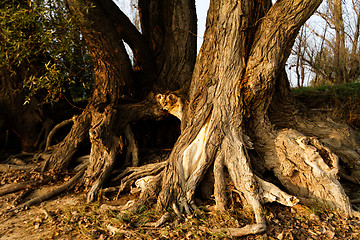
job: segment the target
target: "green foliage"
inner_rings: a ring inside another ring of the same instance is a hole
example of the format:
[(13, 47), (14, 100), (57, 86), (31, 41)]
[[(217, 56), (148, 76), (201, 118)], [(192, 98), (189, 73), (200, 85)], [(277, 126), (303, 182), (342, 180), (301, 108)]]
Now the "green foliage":
[(330, 96), (335, 96), (340, 99), (345, 100), (350, 96), (360, 96), (360, 82), (354, 82), (346, 84), (330, 85), (323, 85), (316, 87), (309, 87), (293, 88), (292, 90), (296, 95), (303, 94), (313, 95)]
[(27, 102), (32, 95), (41, 93), (45, 100), (54, 100), (67, 90), (77, 97), (84, 98), (91, 83), (92, 74), (90, 57), (86, 50), (84, 41), (78, 28), (77, 28), (64, 3), (58, 0), (54, 1), (36, 0), (38, 1), (26, 1), (4, 0), (0, 8), (0, 64), (1, 74), (7, 72), (16, 87), (23, 87), (29, 92)]

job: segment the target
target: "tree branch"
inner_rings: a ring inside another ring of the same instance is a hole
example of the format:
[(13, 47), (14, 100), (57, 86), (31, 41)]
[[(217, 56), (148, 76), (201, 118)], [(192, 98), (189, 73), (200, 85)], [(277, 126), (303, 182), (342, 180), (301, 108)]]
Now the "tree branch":
[(129, 45), (133, 52), (134, 56), (135, 67), (139, 70), (143, 71), (145, 78), (141, 79), (147, 82), (142, 82), (142, 86), (144, 85), (149, 86), (153, 81), (155, 72), (154, 71), (155, 68), (152, 53), (143, 35), (139, 32), (135, 26), (129, 19), (118, 7), (112, 0), (102, 0), (101, 4), (111, 19), (115, 24), (117, 30), (124, 41)]

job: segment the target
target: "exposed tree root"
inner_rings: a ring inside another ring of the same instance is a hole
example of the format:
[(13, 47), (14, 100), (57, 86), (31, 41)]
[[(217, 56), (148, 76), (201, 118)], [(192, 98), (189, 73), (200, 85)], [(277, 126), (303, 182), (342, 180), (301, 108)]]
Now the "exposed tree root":
[(160, 172), (160, 173), (154, 176), (150, 176), (150, 178), (146, 177), (138, 180), (138, 184), (141, 189), (141, 192), (139, 197), (136, 202), (134, 202), (125, 207), (124, 209), (131, 212), (135, 212), (142, 206), (146, 204), (149, 204), (150, 201), (155, 199), (158, 194), (160, 186), (160, 183), (163, 177), (162, 172)]
[(225, 233), (230, 236), (233, 237), (239, 237), (247, 235), (256, 234), (264, 232), (266, 229), (266, 225), (264, 224), (252, 224), (239, 228), (228, 228), (214, 229), (210, 229), (211, 232), (216, 233)]
[(35, 181), (31, 180), (29, 181), (28, 181), (17, 183), (8, 184), (0, 187), (0, 196), (10, 193), (18, 191), (29, 188), (36, 185), (40, 183), (42, 181)]
[(37, 166), (35, 165), (21, 165), (5, 164), (0, 164), (0, 172), (9, 172), (19, 170), (28, 170), (33, 169)]
[(224, 162), (229, 172), (231, 178), (237, 190), (241, 192), (249, 205), (252, 207), (255, 217), (255, 223), (263, 226), (259, 229), (265, 228), (266, 223), (263, 214), (263, 208), (262, 208), (258, 185), (250, 165), (250, 160), (246, 152), (246, 150), (242, 140), (238, 136), (238, 132), (231, 128), (227, 133), (222, 146), (227, 154), (225, 158)]
[(90, 122), (90, 113), (85, 110), (82, 114), (78, 116), (73, 118), (74, 123), (69, 133), (62, 142), (52, 147), (54, 149), (49, 158), (45, 162), (42, 170), (45, 171), (48, 169), (53, 169), (56, 171), (60, 171), (64, 169), (68, 166), (71, 161), (74, 154), (81, 143), (87, 138), (89, 134)]
[(353, 176), (348, 175), (340, 170), (342, 170), (343, 169), (339, 169), (338, 175), (340, 178), (350, 182), (356, 184), (360, 185), (360, 183), (357, 178), (351, 177)]
[(117, 181), (121, 179), (117, 196), (121, 193), (135, 181), (137, 180), (137, 184), (136, 182), (137, 187), (143, 188), (143, 184), (145, 184), (151, 180), (143, 178), (146, 177), (156, 175), (162, 171), (166, 165), (166, 162), (159, 162), (161, 163), (156, 163), (144, 165), (139, 167), (129, 167), (125, 169), (122, 173), (113, 179), (113, 181)]
[(289, 84), (285, 70), (283, 70), (280, 75), (276, 83), (274, 98), (271, 105), (269, 113), (271, 123), (275, 124), (277, 128), (288, 128), (295, 129), (300, 132), (309, 137), (315, 137), (319, 139), (321, 143), (339, 157), (344, 168), (351, 173), (349, 177), (340, 169), (339, 175), (348, 180), (348, 181), (360, 183), (360, 142), (352, 128), (344, 124), (335, 122), (330, 118), (324, 114), (311, 112), (296, 101), (290, 90)]
[(96, 112), (92, 114), (92, 127), (89, 132), (91, 147), (89, 163), (85, 175), (85, 185), (91, 187), (87, 195), (87, 201), (90, 202), (94, 201), (97, 196), (99, 191), (103, 184), (108, 178), (112, 172), (116, 157), (117, 152), (122, 151), (123, 145), (122, 137), (116, 136), (112, 130), (112, 126), (114, 126), (116, 117), (116, 111), (110, 107), (102, 113)]
[(85, 168), (79, 172), (72, 178), (69, 181), (53, 190), (49, 192), (35, 198), (31, 199), (15, 208), (12, 210), (18, 210), (38, 204), (47, 200), (48, 199), (60, 194), (61, 193), (65, 191), (67, 191), (73, 188), (83, 176), (84, 172), (85, 172)]
[(167, 212), (161, 216), (157, 222), (150, 222), (146, 224), (145, 225), (145, 226), (150, 227), (154, 227), (156, 228), (161, 226), (172, 219), (173, 218), (173, 214), (172, 214), (168, 212)]
[(281, 204), (286, 206), (290, 206), (290, 207), (295, 205), (300, 201), (294, 196), (290, 195), (283, 191), (273, 184), (269, 182), (265, 181), (260, 178), (256, 176), (255, 177), (259, 185), (261, 198), (262, 198), (263, 202), (277, 202)]
[(275, 141), (275, 145), (278, 152), (279, 160), (276, 167), (273, 168), (275, 173), (287, 189), (298, 196), (312, 199), (314, 198), (321, 202), (323, 202), (331, 208), (347, 216), (351, 216), (351, 206), (349, 200), (337, 178), (338, 166), (338, 157), (326, 148), (315, 138), (308, 138), (296, 131), (292, 130), (282, 130)]
[(21, 191), (21, 194), (16, 197), (13, 202), (13, 206), (18, 206), (23, 200), (25, 198), (32, 192), (33, 192), (34, 189), (30, 188), (25, 189), (22, 193)]
[(227, 202), (227, 198), (226, 194), (224, 194), (226, 191), (226, 185), (224, 173), (224, 158), (222, 155), (218, 155), (215, 160), (214, 165), (214, 180), (215, 178), (214, 185), (214, 194), (216, 205), (216, 209), (220, 211), (225, 211), (226, 209)]
[[(112, 206), (105, 204), (104, 204), (99, 208), (102, 209), (109, 209), (115, 211), (123, 211), (125, 210), (129, 212), (136, 212), (139, 208), (140, 207), (146, 204), (151, 200), (156, 198), (158, 191), (160, 187), (160, 183), (162, 178), (162, 174), (161, 171), (163, 168), (162, 166), (161, 169), (156, 171), (160, 171), (160, 173), (154, 176), (149, 176), (147, 173), (147, 176), (139, 179), (135, 182), (136, 187), (137, 187), (135, 191), (131, 191), (134, 193), (139, 191), (141, 192), (139, 197), (138, 197), (136, 201), (131, 200), (127, 202), (128, 203), (123, 206)], [(133, 178), (132, 178), (131, 182), (135, 179)], [(161, 220), (157, 221), (158, 222)]]
[(67, 125), (74, 122), (74, 119), (70, 118), (72, 119), (69, 119), (65, 120), (58, 124), (51, 130), (46, 139), (46, 144), (45, 151), (48, 150), (51, 144), (51, 142), (54, 136), (58, 130)]

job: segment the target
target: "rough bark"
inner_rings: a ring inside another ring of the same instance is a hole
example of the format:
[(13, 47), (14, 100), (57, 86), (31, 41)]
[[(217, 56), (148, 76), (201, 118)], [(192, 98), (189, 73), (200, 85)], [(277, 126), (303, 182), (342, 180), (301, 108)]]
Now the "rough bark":
[[(194, 67), (194, 38), (191, 32), (194, 22), (194, 1), (184, 0), (180, 6), (174, 2), (140, 0), (139, 5), (143, 30), (143, 35), (134, 28), (120, 10), (111, 10), (112, 2), (90, 1), (96, 6), (87, 9), (82, 1), (67, 0), (74, 14), (80, 15), (84, 22), (80, 22), (85, 39), (93, 56), (96, 76), (93, 95), (85, 111), (76, 118), (69, 135), (55, 147), (43, 170), (52, 168), (59, 171), (68, 167), (79, 145), (89, 137), (91, 146), (89, 161), (84, 177), (88, 193), (88, 201), (95, 200), (98, 192), (112, 172), (117, 155), (122, 154), (127, 141), (135, 149), (133, 137), (129, 130), (129, 124), (141, 119), (162, 117), (166, 111), (178, 117), (182, 122), (182, 131), (167, 162), (129, 168), (121, 173), (116, 180), (120, 180), (119, 193), (134, 183), (141, 192), (138, 203), (126, 205), (125, 209), (133, 211), (157, 195), (157, 206), (163, 208), (171, 207), (180, 219), (183, 213), (190, 214), (195, 209), (194, 196), (202, 179), (210, 170), (214, 172), (214, 193), (217, 210), (227, 210), (227, 181), (223, 171), (227, 171), (235, 189), (242, 197), (244, 206), (249, 205), (253, 211), (256, 223), (242, 228), (224, 230), (235, 236), (257, 233), (266, 230), (262, 203), (275, 201), (290, 207), (299, 201), (310, 202), (318, 201), (347, 216), (352, 214), (350, 202), (338, 180), (339, 159), (353, 168), (352, 177), (357, 180), (359, 172), (359, 146), (355, 139), (339, 125), (326, 122), (319, 116), (305, 115), (291, 95), (284, 67), (299, 29), (320, 4), (320, 0), (277, 1), (272, 7), (270, 0), (249, 1), (212, 0), (209, 8), (204, 42)], [(152, 80), (144, 80), (145, 87), (157, 90), (173, 90), (187, 85), (191, 77), (191, 86), (181, 102), (175, 93), (151, 95), (145, 100), (134, 103), (133, 93), (139, 92), (133, 82), (132, 68), (121, 39), (127, 39), (135, 53), (135, 65)], [(266, 180), (261, 174), (271, 170), (288, 193)], [(143, 66), (152, 57), (154, 69)], [(251, 148), (258, 155), (247, 154)]]
[(52, 168), (59, 171), (64, 170), (69, 164), (79, 145), (87, 138), (89, 138), (91, 145), (89, 165), (85, 173), (85, 185), (90, 187), (88, 194), (88, 201), (93, 201), (99, 189), (109, 176), (116, 158), (116, 153), (122, 150), (122, 139), (120, 135), (120, 130), (115, 127), (118, 116), (117, 105), (131, 96), (132, 86), (131, 69), (131, 65), (123, 43), (119, 34), (115, 29), (115, 23), (107, 16), (107, 12), (99, 1), (90, 1), (95, 7), (89, 6), (90, 2), (75, 1), (69, 0), (68, 4), (72, 13), (80, 16), (79, 26), (84, 36), (86, 43), (90, 50), (94, 64), (95, 80), (93, 93), (88, 105), (81, 115), (77, 119), (74, 123), (70, 132), (64, 140), (58, 145), (45, 166), (44, 169)]
[(139, 0), (139, 9), (142, 31), (145, 39), (153, 54), (156, 69), (155, 72), (156, 78), (155, 87), (155, 91), (165, 92), (171, 90), (177, 90), (189, 84), (191, 79), (196, 57), (196, 38), (197, 28), (195, 4), (194, 0), (169, 1), (165, 0), (157, 1), (147, 0)]
[[(195, 190), (208, 168), (214, 161), (215, 181), (215, 197), (218, 209), (224, 210), (226, 200), (223, 196), (225, 187), (224, 179), (221, 173), (225, 165), (237, 190), (242, 194), (255, 213), (256, 224), (264, 224), (261, 202), (267, 200), (265, 195), (261, 195), (267, 184), (253, 174), (248, 154), (245, 146), (251, 147), (251, 143), (247, 140), (249, 135), (256, 151), (260, 153), (266, 168), (273, 171), (286, 189), (303, 200), (309, 199), (322, 202), (346, 216), (350, 216), (352, 212), (349, 200), (337, 179), (338, 157), (315, 138), (309, 138), (295, 130), (288, 129), (280, 130), (275, 129), (268, 116), (268, 110), (276, 85), (276, 79), (280, 77), (294, 41), (301, 26), (313, 13), (322, 1), (279, 1), (269, 9), (262, 6), (270, 6), (270, 2), (264, 2), (259, 9), (247, 2), (239, 4), (228, 2), (211, 2), (207, 22), (208, 27), (205, 36), (205, 40), (197, 60), (191, 85), (189, 107), (185, 115), (186, 126), (174, 147), (169, 159), (169, 164), (165, 170), (162, 189), (158, 199), (158, 207), (172, 206), (175, 212), (189, 212), (194, 208), (193, 199)], [(284, 197), (289, 206), (298, 202), (291, 197)], [(252, 165), (260, 163), (253, 159)]]
[(356, 134), (352, 128), (344, 124), (335, 122), (330, 118), (319, 113), (309, 111), (303, 106), (297, 102), (291, 92), (287, 78), (284, 70), (277, 80), (276, 87), (276, 91), (270, 108), (269, 115), (272, 123), (276, 125), (279, 128), (290, 128), (295, 129), (309, 137), (314, 137), (320, 140), (323, 145), (328, 148), (340, 158), (340, 162), (346, 170), (350, 172), (351, 177), (355, 179), (356, 182), (359, 182), (359, 165), (358, 160), (360, 157), (360, 147), (359, 142), (356, 138)]
[[(189, 108), (185, 115), (186, 126), (174, 147), (169, 159), (169, 165), (165, 170), (162, 189), (158, 199), (159, 206), (171, 206), (175, 209), (183, 209), (187, 214), (194, 208), (193, 199), (196, 188), (209, 166), (217, 159), (215, 165), (218, 172), (225, 164), (237, 190), (243, 194), (246, 200), (253, 208), (255, 215), (256, 223), (264, 226), (258, 185), (251, 169), (243, 138), (243, 132), (241, 128), (243, 116), (240, 109), (237, 94), (237, 86), (244, 70), (245, 62), (251, 46), (256, 21), (264, 15), (264, 6), (270, 6), (269, 1), (255, 6), (245, 1), (239, 4), (229, 1), (220, 2), (212, 1), (209, 9), (204, 43), (197, 60), (191, 85)], [(224, 189), (222, 174), (216, 174), (215, 181), (217, 199), (221, 199), (219, 189)], [(220, 209), (224, 207), (224, 200), (219, 200), (218, 205)]]

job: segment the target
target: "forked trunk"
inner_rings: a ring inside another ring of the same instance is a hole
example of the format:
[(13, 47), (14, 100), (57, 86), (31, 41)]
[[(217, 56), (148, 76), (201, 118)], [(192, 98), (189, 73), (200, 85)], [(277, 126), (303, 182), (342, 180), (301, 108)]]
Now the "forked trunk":
[[(89, 136), (91, 145), (90, 161), (85, 174), (85, 184), (89, 188), (88, 201), (94, 201), (99, 189), (109, 176), (114, 165), (117, 154), (121, 153), (125, 143), (123, 136), (131, 136), (129, 123), (140, 119), (162, 116), (160, 108), (180, 118), (182, 122), (181, 134), (176, 143), (167, 162), (131, 168), (120, 174), (123, 178), (119, 189), (123, 190), (139, 177), (135, 184), (143, 189), (137, 205), (142, 204), (158, 193), (158, 206), (163, 208), (172, 207), (179, 216), (195, 209), (194, 196), (201, 181), (209, 171), (214, 171), (214, 193), (217, 209), (224, 211), (227, 205), (225, 170), (229, 173), (233, 185), (254, 212), (255, 224), (231, 232), (237, 236), (264, 231), (265, 225), (262, 206), (264, 202), (276, 201), (287, 206), (292, 206), (299, 202), (321, 202), (347, 216), (353, 213), (348, 199), (337, 178), (339, 167), (339, 158), (354, 169), (352, 178), (359, 179), (359, 147), (350, 130), (348, 136), (341, 132), (347, 128), (328, 122), (321, 126), (320, 116), (298, 115), (302, 110), (291, 95), (284, 67), (299, 29), (318, 7), (322, 0), (289, 0), (277, 1), (272, 7), (271, 0), (250, 1), (212, 0), (209, 8), (204, 42), (193, 70), (195, 38), (191, 34), (194, 29), (194, 0), (182, 0), (182, 8), (174, 2), (140, 0), (139, 5), (144, 33), (138, 32), (118, 10), (112, 9), (112, 0), (92, 1), (96, 7), (84, 6), (81, 1), (67, 0), (73, 12), (88, 20), (81, 23), (83, 33), (94, 59), (96, 80), (93, 96), (85, 111), (74, 119), (73, 128), (63, 142), (58, 145), (48, 161), (46, 167), (61, 170), (68, 166), (77, 146)], [(167, 91), (182, 87), (182, 91), (156, 95), (155, 100), (129, 103), (133, 98), (132, 93), (147, 92), (137, 88), (142, 84), (148, 89)], [(272, 172), (289, 194), (264, 179), (263, 172)], [(133, 73), (122, 40), (128, 41), (134, 52), (135, 64)], [(180, 101), (176, 93), (185, 93), (185, 100)], [(187, 92), (188, 82), (192, 74), (192, 81)], [(148, 74), (148, 79), (141, 81)], [(116, 14), (122, 15), (118, 20)]]
[[(322, 1), (318, 0), (298, 1), (280, 1), (271, 7), (271, 2), (267, 0), (255, 3), (247, 1), (236, 2), (228, 1), (211, 1), (208, 16), (204, 43), (198, 56), (190, 89), (190, 101), (183, 120), (186, 126), (174, 147), (169, 160), (169, 164), (165, 171), (162, 188), (158, 200), (158, 206), (172, 206), (176, 212), (189, 212), (195, 207), (193, 203), (196, 188), (210, 166), (214, 163), (215, 185), (215, 198), (217, 207), (222, 210), (226, 204), (224, 194), (225, 184), (222, 172), (225, 165), (236, 188), (253, 208), (257, 224), (264, 225), (261, 203), (269, 200), (268, 193), (273, 194), (275, 200), (289, 206), (296, 204), (297, 200), (254, 175), (251, 166), (265, 163), (266, 170), (272, 170), (289, 192), (297, 196), (302, 200), (319, 201), (348, 216), (351, 212), (350, 203), (336, 177), (338, 169), (338, 161), (336, 156), (316, 139), (307, 137), (294, 130), (276, 130), (268, 117), (268, 109), (274, 93), (277, 79), (282, 77), (284, 66), (300, 27), (313, 13)], [(250, 158), (246, 151), (253, 147), (260, 155), (262, 160)]]
[[(123, 136), (131, 137), (132, 135), (129, 124), (141, 119), (156, 118), (164, 115), (154, 98), (144, 100), (144, 97), (154, 85), (157, 90), (173, 90), (190, 81), (196, 54), (196, 39), (193, 35), (196, 30), (195, 5), (193, 1), (184, 0), (190, 13), (174, 3), (168, 1), (147, 3), (147, 1), (141, 1), (140, 5), (142, 14), (147, 17), (148, 26), (143, 29), (144, 34), (140, 34), (112, 0), (98, 1), (94, 0), (87, 3), (75, 0), (67, 0), (71, 13), (78, 16), (79, 25), (94, 62), (94, 70), (95, 80), (93, 94), (88, 105), (81, 115), (72, 119), (74, 123), (70, 132), (62, 142), (52, 148), (53, 152), (45, 163), (44, 169), (64, 170), (68, 167), (75, 153), (82, 142), (89, 138), (91, 146), (89, 164), (85, 173), (85, 185), (89, 187), (88, 198), (89, 202), (96, 199), (97, 193), (109, 176), (113, 168), (117, 155), (121, 154), (125, 143)], [(128, 42), (134, 53), (134, 66), (132, 67), (124, 46), (122, 39)], [(169, 14), (161, 15), (154, 15), (154, 10)], [(187, 21), (177, 21), (171, 18), (174, 16)], [(165, 78), (165, 74), (172, 74), (174, 79)], [(178, 42), (182, 44), (177, 46), (175, 52), (173, 43)], [(184, 34), (184, 29), (191, 31)], [(157, 34), (154, 29), (162, 31)], [(167, 54), (170, 50), (173, 54)], [(151, 44), (152, 40), (156, 44)], [(187, 52), (186, 47), (190, 48)], [(138, 103), (134, 103), (137, 99)]]

